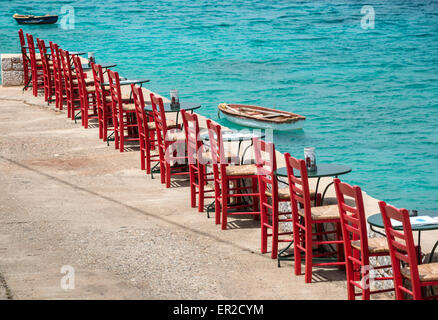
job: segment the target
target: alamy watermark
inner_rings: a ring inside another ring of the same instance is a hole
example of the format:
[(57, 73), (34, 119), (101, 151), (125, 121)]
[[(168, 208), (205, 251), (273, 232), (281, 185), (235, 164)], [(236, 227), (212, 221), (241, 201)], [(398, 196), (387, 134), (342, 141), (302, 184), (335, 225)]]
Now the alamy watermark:
[(369, 5), (366, 5), (362, 7), (360, 12), (363, 16), (361, 20), (361, 28), (365, 30), (372, 29), (376, 28), (375, 27), (375, 11), (373, 7)]
[(75, 28), (75, 11), (73, 6), (69, 5), (63, 5), (61, 8), (60, 13), (62, 16), (61, 20), (59, 25), (61, 29), (66, 30), (71, 30)]
[(70, 265), (63, 265), (61, 268), (60, 272), (65, 275), (61, 278), (60, 283), (60, 287), (64, 290), (71, 290), (75, 289), (75, 272), (74, 268)]

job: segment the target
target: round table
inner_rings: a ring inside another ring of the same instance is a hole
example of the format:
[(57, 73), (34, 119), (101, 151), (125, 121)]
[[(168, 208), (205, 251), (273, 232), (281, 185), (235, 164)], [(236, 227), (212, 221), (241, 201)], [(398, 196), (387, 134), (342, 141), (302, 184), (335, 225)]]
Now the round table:
[[(313, 171), (307, 170), (308, 178), (318, 178), (316, 186), (315, 192), (317, 195), (320, 181), (321, 177), (337, 177), (341, 175), (346, 174), (352, 171), (352, 169), (346, 165), (323, 163), (319, 163), (316, 170)], [(275, 173), (277, 177), (288, 177), (286, 166), (281, 168), (277, 169)], [(321, 202), (321, 206), (324, 199), (326, 193), (328, 189), (334, 182), (331, 182), (326, 186), (322, 195)], [(294, 173), (296, 177), (300, 177), (299, 172), (294, 169)], [(315, 198), (315, 206), (316, 204), (316, 196)]]
[[(104, 69), (105, 69), (117, 66), (117, 64), (111, 63), (100, 63), (101, 67)], [(83, 71), (86, 71), (91, 70), (91, 65), (87, 63), (86, 64), (82, 64)]]
[[(238, 147), (238, 156), (240, 152), (241, 145), (243, 141), (251, 141), (251, 144), (247, 147), (245, 149), (242, 155), (241, 164), (243, 164), (245, 155), (248, 149), (253, 145), (252, 140), (254, 138), (260, 138), (262, 139), (266, 136), (259, 131), (251, 132), (247, 130), (238, 131), (234, 130), (223, 130), (222, 133), (222, 140), (228, 142), (239, 142)], [(208, 129), (203, 129), (200, 134), (200, 139), (208, 142), (210, 138), (208, 134)]]
[[(377, 228), (384, 229), (384, 225), (381, 213), (377, 213), (372, 215), (368, 217), (367, 221), (372, 231), (384, 236), (386, 236), (385, 234), (373, 228)], [(418, 231), (418, 245), (420, 245), (421, 239), (421, 232), (424, 231), (434, 230), (438, 230), (438, 224), (426, 224), (424, 225), (418, 224), (411, 225), (413, 231)], [(417, 216), (423, 216), (438, 217), (438, 211), (427, 211), (426, 210), (418, 212)], [(438, 240), (434, 245), (429, 258), (429, 263), (432, 262), (433, 255), (438, 246)], [(398, 227), (394, 227), (394, 229), (402, 230), (402, 226)], [(418, 253), (421, 254), (421, 252)]]
[[(141, 84), (146, 83), (151, 81), (148, 79), (123, 79), (125, 80), (120, 80), (120, 82), (119, 82), (121, 86), (135, 84)], [(105, 86), (109, 86), (109, 82), (104, 82), (100, 85)]]
[[(179, 107), (176, 107), (172, 106), (170, 102), (166, 102), (168, 103), (163, 103), (165, 113), (172, 113), (176, 112), (177, 113), (176, 118), (176, 124), (178, 124), (178, 119), (180, 111), (183, 109), (187, 111), (191, 111), (193, 114), (193, 110), (199, 109), (202, 106), (198, 103), (184, 102), (180, 103)], [(144, 109), (145, 111), (149, 113), (153, 112), (152, 105), (146, 105)]]

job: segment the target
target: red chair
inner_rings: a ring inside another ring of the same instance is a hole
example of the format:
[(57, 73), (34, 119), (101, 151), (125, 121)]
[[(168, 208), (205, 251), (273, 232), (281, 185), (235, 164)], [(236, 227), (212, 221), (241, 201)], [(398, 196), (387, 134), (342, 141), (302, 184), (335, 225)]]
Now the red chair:
[(189, 175), (187, 164), (186, 148), (185, 147), (186, 141), (184, 132), (182, 132), (179, 126), (171, 128), (168, 126), (169, 122), (166, 119), (163, 102), (162, 98), (156, 97), (151, 92), (150, 96), (151, 100), (158, 144), (161, 183), (166, 184), (166, 188), (170, 188), (171, 176)]
[(108, 131), (112, 131), (114, 135), (114, 129), (112, 117), (112, 103), (110, 90), (109, 86), (102, 87), (105, 81), (102, 66), (98, 64), (92, 62), (91, 64), (94, 82), (97, 102), (98, 114), (99, 136), (104, 142), (108, 142)]
[[(211, 120), (207, 120), (207, 125), (209, 136), (213, 167), (214, 177), (215, 199), (215, 218), (216, 224), (221, 223), (221, 227), (224, 231), (227, 227), (227, 221), (228, 215), (253, 215), (255, 220), (259, 217), (261, 213), (259, 209), (259, 200), (257, 168), (255, 164), (237, 165), (228, 165), (231, 163), (238, 163), (239, 159), (230, 155), (226, 156), (222, 138), (221, 126), (212, 122)], [(252, 198), (252, 204), (247, 202), (231, 203), (231, 199), (235, 198), (237, 202), (244, 197), (248, 197)], [(252, 181), (250, 185), (241, 185), (241, 179), (248, 179)], [(239, 211), (246, 208), (250, 208), (253, 210), (245, 211)], [(231, 182), (234, 186), (229, 186)], [(238, 211), (229, 211), (231, 210), (240, 210)]]
[(136, 110), (137, 122), (140, 141), (140, 150), (141, 170), (146, 170), (147, 175), (151, 173), (151, 162), (159, 162), (159, 153), (151, 154), (151, 150), (155, 148), (156, 143), (155, 136), (155, 123), (151, 115), (147, 115), (144, 109), (145, 107), (143, 92), (141, 88), (131, 84), (132, 91), (134, 103)]
[[(76, 72), (73, 73), (72, 68), (70, 61), (70, 57), (69, 52), (59, 49), (59, 56), (61, 59), (61, 63), (63, 71), (64, 85), (65, 90), (66, 94), (67, 110), (67, 116), (71, 119), (76, 121), (76, 117), (80, 114), (81, 109), (80, 100), (79, 90), (78, 85), (74, 84), (73, 80), (77, 79), (76, 78)], [(76, 111), (80, 111), (77, 114)]]
[(19, 33), (19, 37), (21, 49), (23, 65), (24, 81), (25, 86), (23, 90), (27, 90), (29, 83), (29, 79), (31, 67), (30, 65), (31, 63), (27, 54), (26, 44), (23, 31), (21, 28), (18, 33)]
[(28, 44), (30, 61), (31, 63), (31, 71), (32, 81), (33, 95), (36, 97), (38, 94), (38, 90), (40, 89), (44, 89), (43, 67), (41, 62), (41, 58), (36, 56), (35, 47), (34, 43), (33, 36), (29, 34), (26, 34)]
[(137, 133), (132, 129), (137, 128), (135, 105), (132, 103), (127, 103), (128, 101), (122, 97), (119, 74), (110, 70), (107, 71), (109, 80), (112, 104), (112, 111), (114, 128), (115, 148), (120, 150), (120, 152), (124, 152), (125, 142), (130, 141), (138, 141), (140, 140)]
[(209, 198), (214, 200), (214, 196), (206, 196), (206, 193), (214, 192), (214, 190), (206, 190), (207, 181), (213, 181), (213, 172), (207, 173), (207, 164), (211, 164), (211, 157), (209, 153), (204, 150), (204, 145), (199, 136), (200, 131), (198, 118), (196, 114), (187, 112), (185, 110), (181, 110), (186, 138), (188, 162), (189, 163), (190, 191), (191, 194), (190, 201), (192, 208), (196, 207), (196, 195), (198, 195), (198, 212), (204, 212), (204, 200)]
[(81, 114), (82, 126), (86, 129), (88, 128), (89, 120), (92, 119), (98, 119), (97, 102), (96, 93), (96, 89), (94, 85), (94, 80), (86, 78), (86, 73), (83, 73), (82, 62), (79, 56), (73, 54), (73, 62), (75, 67), (76, 77), (78, 78), (73, 80), (73, 84), (78, 86), (81, 110)]
[[(405, 300), (405, 294), (412, 296), (414, 300), (433, 299), (438, 298), (438, 295), (428, 296), (426, 297), (422, 290), (428, 287), (438, 285), (438, 263), (431, 263), (418, 265), (417, 253), (413, 238), (412, 229), (409, 214), (406, 209), (398, 209), (380, 200), (379, 205), (383, 220), (389, 248), (393, 270), (395, 291), (397, 300)], [(394, 226), (394, 222), (401, 223), (401, 229)], [(405, 280), (410, 284), (410, 288), (405, 284)]]
[(55, 93), (55, 88), (54, 71), (53, 67), (52, 62), (48, 57), (47, 53), (47, 49), (43, 40), (37, 38), (37, 42), (40, 53), (41, 60), (43, 68), (43, 73), (44, 93), (44, 97), (45, 101), (49, 104), (52, 102), (52, 98)]
[[(343, 237), (344, 241), (344, 248), (346, 263), (347, 287), (349, 300), (355, 300), (355, 297), (362, 295), (362, 300), (369, 300), (371, 294), (394, 291), (394, 288), (371, 291), (369, 281), (372, 276), (369, 270), (388, 269), (393, 267), (391, 265), (375, 266), (371, 266), (369, 257), (389, 256), (389, 250), (387, 241), (385, 237), (375, 238), (368, 238), (367, 233), (367, 228), (361, 188), (357, 186), (351, 186), (346, 183), (342, 183), (338, 178), (334, 178), (334, 184), (337, 197)], [(354, 205), (348, 205), (345, 201), (345, 196), (354, 199)], [(374, 280), (393, 280), (393, 277), (375, 277)], [(362, 292), (357, 294), (355, 288), (359, 288)]]
[[(289, 187), (279, 189), (277, 178), (275, 172), (277, 168), (275, 147), (273, 143), (266, 142), (257, 138), (253, 138), (253, 142), (255, 159), (258, 170), (258, 180), (260, 201), (261, 219), (261, 252), (266, 254), (267, 250), (268, 237), (271, 237), (272, 241), (271, 258), (276, 260), (278, 252), (278, 242), (291, 242), (293, 239), (279, 239), (280, 236), (292, 235), (292, 232), (283, 232), (279, 233), (279, 223), (292, 223), (292, 218), (287, 218), (286, 215), (292, 212), (279, 212), (279, 202), (290, 202)], [(271, 233), (267, 232), (271, 229)]]
[[(341, 267), (345, 266), (342, 235), (339, 212), (337, 205), (311, 207), (311, 199), (307, 171), (305, 161), (296, 159), (286, 153), (285, 158), (288, 175), (288, 179), (291, 198), (291, 205), (293, 217), (294, 250), (295, 268), (295, 275), (301, 275), (301, 262), (302, 258), (301, 254), (304, 253), (305, 259), (305, 282), (309, 284), (312, 280), (313, 266), (337, 266)], [(314, 246), (320, 248), (324, 245), (336, 245), (338, 250), (318, 253), (313, 252)], [(314, 258), (326, 258), (337, 254), (337, 261), (331, 262), (319, 262), (313, 261)], [(332, 223), (336, 225), (336, 230), (332, 231), (323, 231), (322, 224)], [(330, 235), (335, 235), (337, 240), (323, 240), (322, 237), (327, 237)]]
[(58, 45), (52, 42), (50, 42), (51, 55), (52, 59), (53, 70), (54, 78), (55, 98), (56, 108), (63, 111), (63, 104), (65, 100), (66, 102), (66, 97), (64, 87), (63, 69), (62, 68)]

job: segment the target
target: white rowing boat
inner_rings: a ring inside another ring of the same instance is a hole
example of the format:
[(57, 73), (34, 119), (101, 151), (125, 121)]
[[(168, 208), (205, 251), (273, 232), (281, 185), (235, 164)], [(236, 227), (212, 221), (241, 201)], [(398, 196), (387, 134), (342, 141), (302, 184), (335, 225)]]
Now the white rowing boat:
[(270, 129), (278, 131), (287, 131), (301, 129), (304, 123), (305, 117), (300, 115), (285, 111), (268, 108), (257, 106), (221, 103), (218, 107), (227, 120), (236, 124), (249, 127), (266, 129)]

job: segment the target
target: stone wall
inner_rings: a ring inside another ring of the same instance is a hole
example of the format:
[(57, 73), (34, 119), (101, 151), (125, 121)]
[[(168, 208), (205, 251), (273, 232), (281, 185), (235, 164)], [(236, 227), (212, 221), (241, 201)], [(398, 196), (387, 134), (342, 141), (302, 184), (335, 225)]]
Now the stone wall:
[(11, 86), (24, 86), (24, 76), (23, 69), (22, 54), (1, 54), (1, 74), (2, 84), (4, 87)]

